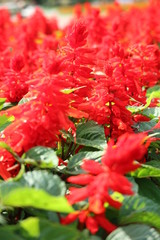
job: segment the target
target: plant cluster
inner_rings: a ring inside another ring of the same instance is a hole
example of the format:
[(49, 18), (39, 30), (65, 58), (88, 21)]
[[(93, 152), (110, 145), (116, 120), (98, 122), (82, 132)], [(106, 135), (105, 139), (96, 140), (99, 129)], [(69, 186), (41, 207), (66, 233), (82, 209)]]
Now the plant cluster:
[(159, 85), (160, 73), (160, 25), (159, 21), (160, 11), (160, 2), (155, 0), (143, 8), (132, 7), (124, 11), (121, 6), (115, 3), (102, 14), (99, 9), (93, 7), (88, 3), (83, 6), (77, 4), (72, 21), (64, 28), (59, 28), (57, 19), (45, 17), (41, 10), (37, 9), (31, 17), (24, 18), (19, 14), (12, 19), (7, 9), (0, 9), (0, 151), (0, 225), (0, 238), (7, 240), (37, 239), (76, 240), (114, 240), (147, 239), (156, 240), (160, 239), (160, 157), (159, 153), (160, 143), (160, 89)]

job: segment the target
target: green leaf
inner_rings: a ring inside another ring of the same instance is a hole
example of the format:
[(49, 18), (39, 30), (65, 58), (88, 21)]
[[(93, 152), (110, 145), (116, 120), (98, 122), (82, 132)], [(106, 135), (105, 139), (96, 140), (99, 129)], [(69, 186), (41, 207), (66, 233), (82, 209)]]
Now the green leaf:
[(70, 158), (67, 166), (68, 169), (74, 168), (81, 165), (83, 160), (84, 159), (99, 160), (100, 160), (102, 155), (103, 155), (104, 151), (89, 151), (87, 152), (79, 152), (79, 153), (74, 155), (74, 156)]
[(134, 125), (134, 129), (135, 128), (139, 131), (137, 132), (142, 132), (150, 130), (157, 124), (158, 120), (158, 118), (154, 118), (156, 119), (153, 119), (147, 122), (140, 122)]
[(28, 218), (20, 223), (21, 229), (22, 229), (21, 233), (22, 233), (24, 237), (29, 236), (29, 237), (33, 237), (36, 239), (45, 240), (49, 239), (62, 240), (75, 240), (79, 238), (80, 236), (80, 232), (79, 232), (74, 228), (53, 223), (46, 220), (35, 218)]
[(48, 210), (52, 211), (68, 213), (73, 211), (72, 207), (70, 206), (65, 197), (59, 196), (60, 197), (55, 197), (47, 193), (43, 190), (24, 187), (23, 188), (18, 187), (17, 189), (14, 189), (10, 191), (6, 191), (8, 192), (2, 195), (1, 193), (1, 201), (3, 205), (13, 207), (32, 207), (40, 209)]
[[(84, 238), (84, 240), (101, 240), (103, 239), (98, 236), (94, 235), (90, 235), (88, 238)], [(81, 239), (83, 239), (82, 237)]]
[(130, 197), (126, 197), (123, 202), (123, 204), (119, 212), (119, 223), (125, 225), (123, 224), (136, 223), (142, 223), (150, 225), (157, 228), (160, 228), (160, 205), (150, 199), (149, 198), (138, 195), (137, 195)]
[(23, 175), (25, 172), (25, 166), (26, 165), (22, 164), (20, 165), (20, 169), (18, 173), (14, 178), (14, 181), (18, 181)]
[(142, 196), (146, 197), (150, 199), (158, 204), (160, 203), (160, 190), (157, 186), (157, 185), (153, 183), (154, 182), (149, 179), (136, 179), (136, 181), (138, 185), (139, 189), (138, 187), (138, 194)]
[(103, 239), (98, 236), (94, 235), (90, 235), (90, 233), (88, 229), (86, 229), (82, 231), (81, 234), (82, 234), (81, 237), (82, 240), (101, 240)]
[(143, 106), (129, 106), (131, 105), (127, 106), (127, 110), (129, 110), (132, 114), (137, 113), (143, 110)]
[(58, 166), (58, 162), (59, 162), (58, 158), (54, 150), (51, 148), (39, 146), (37, 146), (30, 149), (30, 150), (26, 152), (23, 156), (25, 163), (32, 164), (40, 167), (41, 168), (54, 168)]
[(107, 240), (123, 240), (121, 239), (128, 240), (158, 240), (160, 239), (160, 235), (155, 229), (143, 224), (132, 224), (127, 226), (121, 227), (120, 227), (111, 233), (106, 239)]
[(147, 99), (146, 104), (143, 109), (147, 108), (150, 104), (152, 100), (152, 99), (157, 98), (159, 98), (160, 96), (160, 88), (156, 90), (151, 92), (149, 95), (147, 92), (147, 96), (149, 96)]
[(132, 186), (132, 190), (135, 194), (138, 193), (138, 187), (139, 189), (138, 185), (135, 180), (134, 177), (127, 176), (127, 179), (131, 182)]
[(5, 102), (6, 100), (6, 98), (0, 98), (0, 110), (5, 110), (16, 105), (18, 103)]
[[(149, 97), (150, 97), (151, 94), (155, 92), (156, 92), (160, 93), (160, 86), (159, 85), (155, 85), (157, 86), (152, 87), (148, 89), (147, 88), (147, 92), (146, 96)], [(160, 96), (160, 95), (159, 94), (159, 96)]]
[(5, 240), (24, 240), (24, 238), (20, 236), (17, 235), (19, 234), (14, 233), (12, 229), (11, 231), (11, 228), (4, 227), (0, 227), (0, 239)]
[(33, 170), (35, 171), (30, 171), (25, 173), (19, 181), (19, 185), (20, 184), (25, 187), (31, 187), (36, 189), (40, 189), (44, 190), (50, 194), (56, 196), (64, 196), (66, 191), (65, 183), (58, 177), (60, 176), (54, 175), (52, 174), (47, 171), (37, 170)]
[(6, 98), (0, 98), (0, 110), (4, 109), (3, 108), (3, 106), (6, 100)]
[(152, 142), (149, 147), (148, 152), (148, 159), (151, 160), (155, 160), (160, 161), (160, 156), (159, 152), (160, 146), (160, 141), (155, 141), (157, 142)]
[(152, 99), (157, 98), (159, 98), (160, 94), (160, 87), (158, 86), (154, 86), (154, 87), (147, 90), (147, 94), (146, 94), (148, 98), (147, 97), (146, 103), (145, 105), (137, 106), (128, 106), (127, 109), (133, 113), (141, 112), (142, 111), (148, 108), (151, 103)]
[(78, 125), (76, 133), (76, 143), (80, 145), (87, 146), (88, 146), (102, 150), (104, 150), (104, 148), (106, 145), (106, 140), (104, 132), (104, 128), (93, 121), (88, 121), (88, 122)]
[(28, 214), (30, 215), (28, 216), (33, 216), (46, 219), (52, 221), (52, 222), (56, 222), (59, 223), (59, 218), (56, 212), (43, 210), (41, 209), (32, 208), (28, 207), (30, 208), (25, 208), (25, 212)]
[(152, 160), (153, 161), (146, 162), (146, 164), (145, 165), (154, 167), (155, 168), (160, 170), (160, 161)]
[(6, 223), (6, 221), (3, 215), (1, 213), (0, 215), (0, 224), (2, 224), (2, 225)]
[(25, 98), (25, 97), (21, 99), (18, 103), (18, 105), (20, 105), (28, 102), (34, 99), (36, 97)]
[(14, 117), (14, 116), (7, 117), (6, 115), (2, 115), (1, 117), (0, 115), (0, 133), (2, 131), (13, 122), (15, 118)]
[(152, 161), (148, 162), (146, 164), (142, 164), (140, 168), (139, 168), (135, 171), (131, 173), (132, 176), (140, 178), (153, 177), (160, 177), (160, 162), (156, 161)]
[(147, 108), (141, 112), (141, 114), (148, 117), (152, 119), (154, 118), (158, 118), (160, 115), (160, 107), (155, 107), (149, 108), (150, 107)]
[(5, 102), (3, 105), (2, 109), (0, 110), (6, 110), (17, 105), (16, 101), (15, 103), (7, 102)]
[(57, 223), (53, 223), (53, 222), (47, 220), (34, 217), (31, 217), (27, 219), (22, 221), (18, 224), (17, 225), (0, 227), (0, 239), (9, 240), (50, 240), (54, 239), (57, 240), (80, 240), (81, 238), (81, 234), (79, 231), (72, 227), (68, 226), (64, 226)]
[(0, 200), (3, 196), (7, 195), (12, 191), (16, 189), (24, 187), (18, 182), (13, 182), (12, 179), (7, 180), (9, 181), (5, 181), (1, 182), (0, 187)]

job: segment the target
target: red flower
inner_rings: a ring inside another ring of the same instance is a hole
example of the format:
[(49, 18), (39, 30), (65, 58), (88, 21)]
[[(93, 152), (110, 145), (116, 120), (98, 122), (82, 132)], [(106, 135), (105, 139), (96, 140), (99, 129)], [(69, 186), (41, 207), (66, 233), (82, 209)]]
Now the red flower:
[[(12, 108), (3, 112), (8, 115), (12, 115), (16, 118), (13, 123), (4, 129), (4, 130), (0, 137), (0, 141), (4, 141), (20, 156), (31, 148), (38, 145), (41, 146), (55, 147), (58, 140), (59, 131), (62, 129), (68, 130), (70, 128), (75, 126), (69, 121), (67, 113), (68, 113), (69, 101), (68, 96), (59, 91), (62, 89), (57, 85), (56, 87), (53, 83), (55, 79), (52, 81), (48, 81), (48, 85), (44, 84), (40, 84), (40, 86), (37, 86), (37, 90), (33, 89), (30, 93), (31, 100), (30, 101)], [(9, 166), (5, 164), (8, 157), (1, 148), (0, 153), (2, 158), (1, 162), (7, 171)], [(12, 158), (11, 167), (16, 161)], [(5, 179), (10, 176), (6, 175)], [(2, 178), (4, 176), (1, 172)]]
[(67, 217), (63, 218), (61, 218), (61, 223), (64, 224), (68, 224), (73, 222), (77, 219), (79, 220), (80, 224), (85, 224), (86, 226), (92, 234), (94, 234), (98, 231), (99, 227), (100, 227), (104, 228), (107, 232), (111, 232), (115, 230), (116, 228), (116, 226), (109, 222), (106, 218), (104, 214), (101, 214), (95, 215), (88, 210), (83, 210), (81, 211), (77, 211), (68, 215)]
[(81, 20), (76, 21), (72, 27), (72, 29), (70, 29), (68, 33), (67, 38), (69, 44), (72, 48), (76, 48), (81, 47), (85, 45), (87, 41), (86, 42), (86, 38), (88, 34), (84, 20), (80, 19)]
[(24, 60), (22, 56), (21, 55), (18, 55), (14, 56), (11, 60), (11, 64), (10, 64), (12, 69), (17, 72), (20, 72), (24, 66)]
[[(0, 96), (1, 98), (5, 98), (10, 102), (19, 102), (28, 91), (28, 86), (27, 82), (28, 78), (26, 74), (22, 72), (23, 73), (19, 72), (10, 71), (6, 72), (2, 78), (3, 82), (0, 82), (0, 89), (1, 87)], [(18, 66), (18, 65), (13, 67), (16, 69), (17, 67), (17, 71), (19, 71), (21, 66), (20, 65)]]
[(146, 134), (126, 134), (119, 137), (116, 145), (113, 144), (113, 140), (109, 142), (106, 150), (102, 158), (101, 164), (92, 160), (85, 160), (82, 166), (82, 168), (88, 173), (70, 177), (69, 176), (68, 181), (74, 184), (83, 185), (86, 187), (78, 188), (70, 188), (70, 193), (67, 197), (71, 204), (84, 200), (88, 198), (89, 202), (89, 210), (96, 214), (100, 214), (105, 211), (104, 204), (106, 201), (112, 206), (119, 209), (122, 204), (112, 198), (110, 194), (110, 190), (119, 192), (123, 194), (132, 195), (133, 193), (132, 189), (132, 185), (124, 175), (128, 172), (133, 171), (141, 165), (135, 162), (135, 160), (140, 161), (144, 156), (146, 152), (146, 148), (143, 144), (145, 140)]
[(6, 180), (11, 177), (15, 177), (19, 171), (20, 167), (18, 163), (16, 163), (14, 158), (10, 153), (3, 149), (0, 149), (0, 155), (1, 153), (0, 162), (0, 176), (5, 180)]

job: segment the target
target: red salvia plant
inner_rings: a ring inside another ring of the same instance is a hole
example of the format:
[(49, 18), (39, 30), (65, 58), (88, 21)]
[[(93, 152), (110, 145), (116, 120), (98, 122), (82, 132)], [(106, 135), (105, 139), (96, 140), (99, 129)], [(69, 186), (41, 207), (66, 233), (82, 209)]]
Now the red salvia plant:
[[(0, 9), (0, 116), (0, 200), (2, 207), (2, 214), (10, 225), (22, 221), (21, 230), (16, 229), (13, 235), (21, 234), (23, 225), (23, 219), (36, 214), (39, 222), (39, 214), (50, 221), (49, 213), (45, 214), (30, 212), (17, 202), (10, 206), (5, 193), (15, 189), (9, 186), (7, 191), (3, 193), (3, 188), (9, 184), (16, 186), (23, 186), (23, 176), (32, 178), (34, 174), (38, 180), (37, 168), (41, 172), (40, 185), (43, 181), (43, 173), (48, 184), (42, 187), (47, 196), (51, 197), (55, 206), (51, 209), (47, 206), (47, 210), (55, 209), (54, 219), (58, 216), (57, 222), (63, 224), (78, 223), (72, 225), (79, 239), (88, 239), (86, 228), (93, 234), (105, 239), (111, 231), (115, 233), (119, 223), (126, 224), (138, 222), (158, 228), (156, 214), (155, 221), (145, 218), (145, 222), (138, 216), (146, 211), (148, 204), (155, 205), (158, 198), (150, 197), (142, 189), (143, 184), (149, 186), (150, 182), (158, 189), (159, 181), (159, 157), (159, 99), (160, 55), (159, 51), (160, 33), (159, 17), (160, 13), (160, 1), (153, 0), (143, 8), (132, 7), (124, 10), (117, 2), (101, 14), (101, 10), (87, 3), (83, 6), (77, 5), (75, 12), (75, 16), (66, 27), (60, 28), (55, 18), (47, 18), (38, 7), (31, 17), (24, 18), (18, 13), (13, 19), (7, 10)], [(141, 202), (143, 198), (147, 198), (143, 209), (138, 208), (136, 218), (133, 211), (129, 209), (131, 214), (119, 222), (108, 215), (114, 211), (120, 219), (125, 203), (114, 197), (115, 193), (125, 199), (137, 197)], [(46, 163), (46, 156), (36, 156), (36, 148), (52, 152), (47, 157), (55, 162), (55, 166)], [(60, 196), (57, 202), (62, 200), (69, 208), (56, 209), (56, 203), (55, 198)], [(131, 180), (137, 186), (137, 192), (135, 197)], [(58, 185), (55, 179), (48, 180), (49, 175), (58, 179)], [(32, 155), (29, 163), (27, 157), (28, 151)], [(36, 191), (37, 201), (43, 200)], [(50, 184), (54, 186), (51, 192), (47, 189)], [(157, 213), (160, 209), (156, 206), (152, 209)], [(66, 217), (62, 214), (64, 210), (69, 213)], [(70, 229), (65, 226), (61, 226), (64, 231)], [(53, 189), (60, 189), (60, 195)], [(6, 231), (12, 231), (13, 227)], [(46, 171), (41, 170), (46, 167)], [(140, 182), (139, 177), (143, 178)], [(43, 164), (39, 164), (42, 160)]]
[[(67, 198), (72, 205), (83, 200), (88, 199), (88, 209), (76, 212), (67, 216), (66, 218), (62, 219), (62, 223), (67, 224), (73, 222), (77, 217), (81, 223), (85, 222), (88, 229), (94, 234), (98, 230), (98, 226), (104, 227), (109, 232), (114, 230), (115, 226), (108, 222), (101, 224), (103, 221), (105, 210), (104, 204), (107, 203), (113, 207), (118, 209), (121, 207), (121, 203), (111, 197), (110, 191), (115, 191), (126, 195), (130, 195), (134, 194), (132, 190), (132, 185), (124, 175), (129, 172), (133, 171), (141, 165), (137, 162), (135, 160), (139, 161), (143, 159), (147, 149), (143, 143), (147, 139), (145, 134), (134, 135), (136, 134), (123, 134), (118, 140), (116, 144), (112, 141), (109, 142), (100, 163), (93, 160), (84, 160), (84, 161), (81, 167), (86, 173), (75, 176), (69, 177), (68, 180), (70, 183), (82, 186), (81, 188), (71, 187), (69, 195), (67, 195)], [(93, 225), (89, 224), (90, 219), (92, 219)]]

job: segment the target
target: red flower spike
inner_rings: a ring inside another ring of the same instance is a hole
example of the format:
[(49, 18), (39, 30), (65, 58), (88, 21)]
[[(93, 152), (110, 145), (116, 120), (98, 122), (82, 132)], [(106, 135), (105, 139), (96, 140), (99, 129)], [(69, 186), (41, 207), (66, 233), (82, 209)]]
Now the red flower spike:
[(14, 56), (11, 60), (11, 64), (10, 64), (12, 69), (17, 72), (20, 72), (24, 66), (24, 58), (20, 55), (16, 55), (18, 56)]
[(81, 20), (77, 20), (74, 24), (72, 28), (68, 34), (67, 37), (67, 41), (68, 39), (69, 45), (73, 48), (77, 48), (82, 46), (86, 44), (86, 40), (88, 33), (87, 34), (86, 23), (85, 25), (84, 20), (80, 19)]
[(113, 199), (109, 192), (110, 190), (115, 191), (127, 195), (133, 195), (132, 185), (129, 181), (124, 175), (125, 173), (136, 170), (140, 165), (139, 163), (135, 163), (135, 159), (140, 161), (144, 156), (146, 152), (146, 146), (143, 144), (146, 138), (146, 134), (141, 134), (125, 134), (120, 137), (115, 146), (113, 141), (110, 141), (102, 158), (102, 162), (101, 164), (92, 160), (85, 160), (81, 167), (89, 174), (81, 174), (77, 176), (70, 177), (68, 180), (72, 183), (86, 186), (82, 188), (70, 188), (70, 193), (67, 197), (71, 204), (84, 200), (88, 198), (89, 206), (89, 210), (95, 214), (101, 214), (105, 212), (104, 203), (107, 202), (112, 206), (118, 209), (121, 207), (121, 203)]

